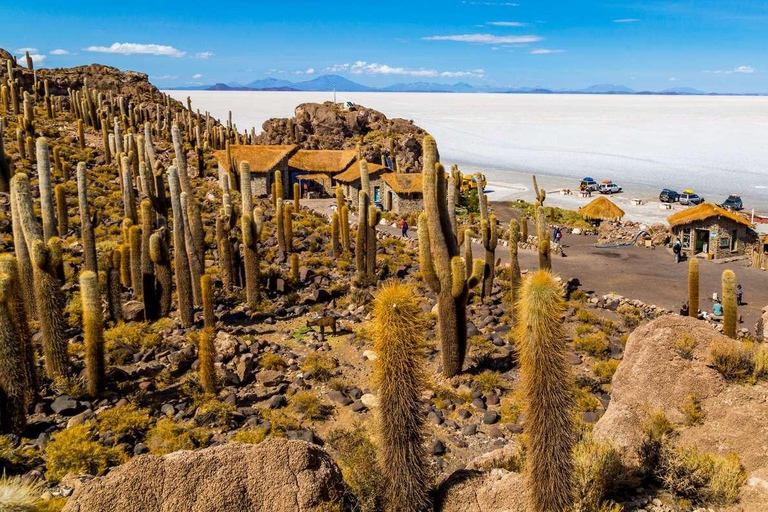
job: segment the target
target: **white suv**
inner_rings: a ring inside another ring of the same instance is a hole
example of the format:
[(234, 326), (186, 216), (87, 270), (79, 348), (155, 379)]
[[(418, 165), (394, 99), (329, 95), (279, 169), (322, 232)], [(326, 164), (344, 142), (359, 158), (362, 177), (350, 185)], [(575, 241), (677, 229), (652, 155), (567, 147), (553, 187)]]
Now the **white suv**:
[(606, 184), (600, 184), (599, 189), (600, 194), (611, 194), (618, 193), (622, 192), (622, 188), (614, 183), (610, 183)]

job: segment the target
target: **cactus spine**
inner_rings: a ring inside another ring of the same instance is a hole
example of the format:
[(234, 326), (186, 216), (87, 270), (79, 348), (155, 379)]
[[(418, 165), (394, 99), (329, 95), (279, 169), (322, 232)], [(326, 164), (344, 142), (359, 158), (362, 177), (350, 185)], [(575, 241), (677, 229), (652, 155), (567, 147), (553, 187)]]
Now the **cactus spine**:
[(178, 297), (178, 305), (180, 320), (183, 327), (190, 327), (193, 323), (192, 288), (189, 263), (186, 248), (182, 208), (180, 200), (180, 189), (178, 172), (176, 166), (168, 166), (168, 177), (173, 215), (174, 268), (176, 277), (176, 286)]
[(516, 306), (518, 323), (515, 332), (520, 369), (522, 388), (526, 396), (528, 485), (531, 509), (540, 512), (566, 510), (571, 503), (572, 491), (572, 449), (576, 435), (573, 414), (572, 376), (566, 357), (565, 333), (561, 319), (565, 307), (561, 288), (548, 271), (539, 271), (524, 280), (520, 290), (520, 298)]
[(374, 347), (378, 356), (374, 364), (374, 385), (378, 389), (380, 405), (377, 409), (379, 439), (378, 464), (387, 484), (384, 492), (388, 510), (425, 510), (429, 508), (430, 473), (425, 446), (426, 436), (421, 396), (426, 384), (423, 347), (425, 338), (422, 316), (415, 292), (411, 286), (392, 282), (382, 287), (376, 296), (373, 312), (374, 320), (373, 329)]
[(95, 239), (87, 195), (87, 187), (86, 164), (80, 161), (77, 166), (77, 183), (79, 212), (81, 224), (81, 237), (83, 245), (84, 259), (84, 270), (97, 272), (97, 256), (95, 243)]
[(699, 302), (699, 264), (697, 258), (694, 257), (689, 260), (688, 277), (688, 304), (689, 306), (688, 315), (694, 318), (698, 318)]
[(738, 317), (736, 293), (736, 277), (734, 272), (730, 270), (725, 270), (722, 275), (722, 290), (723, 312), (723, 333), (727, 336), (734, 339), (736, 338), (737, 318)]
[(85, 344), (86, 382), (87, 391), (90, 396), (96, 396), (104, 389), (105, 381), (104, 343), (103, 332), (103, 322), (102, 307), (97, 274), (86, 270), (80, 274), (80, 286), (83, 314), (83, 329)]
[(10, 433), (20, 435), (26, 426), (25, 407), (29, 394), (22, 351), (21, 337), (14, 318), (13, 303), (13, 290), (14, 284), (9, 274), (1, 273), (0, 278), (0, 397), (0, 434)]
[[(437, 146), (432, 136), (426, 136), (423, 142), (423, 190), (425, 211), (420, 215), (418, 233), (421, 270), (429, 287), (437, 294), (438, 304), (438, 334), (441, 344), (443, 367), (443, 372), (446, 377), (451, 377), (461, 372), (466, 351), (467, 328), (466, 317), (466, 305), (469, 289), (477, 285), (482, 276), (482, 267), (473, 264), (473, 268), (479, 269), (479, 276), (476, 272), (467, 280), (466, 275), (466, 264), (460, 256), (457, 240), (452, 231), (447, 211), (445, 174), (443, 168), (437, 161)], [(461, 274), (455, 273), (460, 269)]]

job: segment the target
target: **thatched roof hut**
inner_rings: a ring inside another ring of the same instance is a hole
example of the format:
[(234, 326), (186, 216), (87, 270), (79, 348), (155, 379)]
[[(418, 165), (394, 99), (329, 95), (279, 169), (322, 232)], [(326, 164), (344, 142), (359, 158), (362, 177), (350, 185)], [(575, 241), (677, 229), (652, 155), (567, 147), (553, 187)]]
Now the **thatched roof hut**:
[(604, 196), (600, 196), (579, 209), (579, 214), (589, 220), (608, 220), (619, 221), (626, 213), (614, 203), (605, 197)]
[(714, 218), (725, 218), (752, 229), (755, 227), (743, 216), (712, 203), (705, 202), (678, 212), (668, 217), (668, 221), (671, 227), (675, 227), (689, 224)]

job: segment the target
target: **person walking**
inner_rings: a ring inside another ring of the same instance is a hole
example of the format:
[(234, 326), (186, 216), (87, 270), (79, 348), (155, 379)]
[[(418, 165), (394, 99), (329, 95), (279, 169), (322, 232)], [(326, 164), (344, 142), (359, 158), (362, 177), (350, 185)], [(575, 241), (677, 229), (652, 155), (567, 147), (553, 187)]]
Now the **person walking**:
[(407, 233), (409, 228), (409, 226), (406, 220), (404, 219), (403, 219), (400, 224), (402, 232), (402, 237), (405, 238), (409, 238)]
[(675, 256), (675, 263), (679, 263), (681, 258), (681, 252), (682, 246), (680, 240), (676, 240), (676, 241), (673, 246), (673, 252)]
[(735, 292), (738, 306), (742, 306), (743, 304), (742, 300), (743, 296), (743, 290), (741, 285), (739, 284), (737, 287)]
[(555, 235), (555, 242), (559, 245), (561, 244), (562, 236), (562, 231), (560, 227), (559, 226), (556, 230)]

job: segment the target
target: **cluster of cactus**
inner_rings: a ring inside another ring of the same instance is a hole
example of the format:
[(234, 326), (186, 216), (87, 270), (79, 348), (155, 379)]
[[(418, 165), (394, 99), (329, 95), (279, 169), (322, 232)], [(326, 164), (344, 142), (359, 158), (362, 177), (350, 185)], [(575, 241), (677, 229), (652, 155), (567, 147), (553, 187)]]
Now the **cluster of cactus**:
[(374, 205), (369, 204), (368, 194), (365, 190), (361, 190), (358, 197), (359, 201), (359, 207), (358, 214), (359, 218), (355, 249), (355, 259), (356, 263), (357, 277), (360, 282), (370, 282), (375, 279), (377, 244), (378, 242), (377, 238), (376, 229), (381, 220), (381, 211)]
[(373, 310), (373, 330), (374, 348), (377, 354), (373, 379), (378, 392), (377, 422), (379, 438), (378, 465), (386, 484), (384, 492), (388, 510), (425, 510), (429, 508), (430, 470), (425, 445), (426, 434), (422, 406), (422, 393), (426, 387), (425, 358), (423, 350), (425, 338), (422, 314), (415, 292), (411, 286), (393, 282), (385, 285), (377, 292)]
[[(173, 216), (174, 216), (173, 229), (174, 265), (179, 315), (182, 326), (189, 327), (193, 324), (193, 296), (190, 267), (186, 245), (186, 240), (180, 194), (179, 174), (175, 166), (168, 166), (168, 180)], [(157, 268), (157, 262), (153, 256), (155, 264)]]
[(513, 306), (517, 303), (519, 289), (521, 282), (521, 270), (518, 255), (518, 248), (521, 237), (520, 226), (516, 219), (511, 219), (509, 231), (509, 251), (510, 265), (509, 288), (510, 303), (513, 307), (512, 312), (513, 324), (516, 313)]
[(485, 250), (485, 263), (486, 267), (484, 272), (481, 293), (482, 298), (488, 297), (492, 294), (493, 283), (495, 276), (495, 251), (498, 242), (497, 221), (495, 214), (488, 214), (488, 203), (487, 196), (483, 190), (483, 184), (484, 180), (482, 175), (478, 175), (476, 181), (479, 202), (480, 214), (480, 229), (482, 244)]
[(215, 320), (213, 294), (212, 280), (210, 274), (204, 274), (201, 278), (201, 286), (203, 305), (204, 328), (200, 333), (198, 340), (198, 350), (200, 383), (205, 393), (210, 394), (215, 394), (217, 389), (217, 385), (215, 369), (215, 352), (214, 335)]
[[(536, 176), (532, 176), (533, 185), (536, 197), (535, 210), (535, 220), (536, 234), (538, 241), (538, 264), (539, 270), (551, 270), (551, 252), (545, 212), (543, 204), (546, 198), (546, 191), (543, 189), (539, 189)], [(525, 221), (524, 231), (527, 236), (527, 218)]]
[(336, 190), (336, 212), (338, 215), (338, 237), (340, 241), (341, 251), (349, 251), (350, 245), (349, 222), (349, 211), (343, 191), (340, 185), (337, 185)]
[(737, 337), (738, 305), (736, 295), (736, 274), (731, 270), (725, 270), (722, 275), (722, 294), (723, 316), (723, 333), (727, 336), (734, 339)]
[(80, 276), (80, 288), (83, 313), (82, 317), (85, 346), (86, 381), (87, 392), (92, 396), (98, 395), (104, 389), (105, 379), (103, 320), (101, 300), (97, 273), (85, 269)]
[(688, 272), (688, 315), (697, 319), (699, 308), (699, 264), (697, 258), (690, 258)]
[(548, 271), (540, 270), (525, 279), (520, 288), (519, 299), (516, 306), (517, 325), (515, 331), (522, 389), (525, 395), (527, 465), (528, 485), (531, 511), (543, 512), (568, 509), (572, 498), (572, 450), (576, 437), (572, 375), (566, 356), (566, 335), (561, 319), (565, 309), (562, 288)]
[(0, 273), (0, 394), (3, 398), (0, 402), (0, 434), (12, 433), (20, 436), (26, 425), (26, 401), (28, 390), (25, 385), (24, 366), (21, 337), (15, 318), (13, 291), (15, 284), (8, 274)]
[[(263, 211), (259, 208), (254, 208), (251, 192), (251, 171), (247, 161), (240, 164), (242, 210), (241, 215), (241, 228), (243, 239), (243, 254), (246, 294), (246, 299), (249, 306), (254, 309), (260, 300), (260, 272), (259, 245), (263, 228)], [(282, 200), (279, 199), (277, 208), (278, 218), (282, 220)], [(283, 233), (282, 224), (278, 229), (278, 234)], [(285, 244), (284, 240), (280, 235), (278, 239), (283, 239), (283, 245)]]
[(4, 144), (4, 119), (0, 116), (0, 192), (7, 193), (10, 191), (11, 167), (10, 159), (6, 154)]
[(423, 183), (424, 211), (419, 218), (418, 229), (421, 270), (428, 285), (437, 295), (438, 305), (438, 335), (440, 339), (442, 354), (443, 372), (446, 377), (452, 377), (461, 372), (466, 352), (467, 330), (466, 307), (469, 290), (477, 285), (483, 277), (485, 264), (483, 260), (473, 260), (471, 276), (467, 279), (467, 267), (469, 263), (459, 256), (459, 246), (451, 227), (447, 210), (446, 191), (446, 179), (444, 169), (437, 161), (437, 146), (432, 136), (426, 136), (423, 142)]

